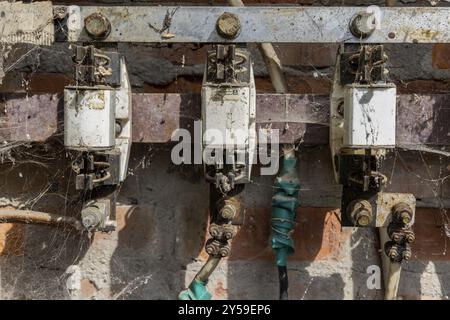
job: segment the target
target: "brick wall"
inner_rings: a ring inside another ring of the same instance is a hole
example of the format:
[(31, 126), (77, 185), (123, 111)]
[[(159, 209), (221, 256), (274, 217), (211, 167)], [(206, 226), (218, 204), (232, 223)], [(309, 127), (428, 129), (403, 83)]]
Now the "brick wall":
[[(92, 241), (68, 230), (26, 225), (0, 224), (0, 298), (31, 299), (48, 298), (71, 299), (163, 299), (174, 298), (190, 281), (206, 258), (203, 246), (206, 238), (208, 186), (203, 180), (202, 168), (198, 166), (173, 166), (170, 162), (170, 151), (160, 146), (135, 144), (132, 151), (131, 173), (121, 191), (119, 199), (118, 229), (110, 234), (96, 234)], [(373, 229), (341, 228), (339, 209), (339, 190), (333, 182), (332, 172), (320, 169), (330, 157), (317, 157), (314, 152), (307, 151), (300, 162), (302, 191), (295, 232), (296, 253), (289, 259), (290, 295), (291, 299), (379, 299), (383, 297), (383, 289), (368, 289), (368, 266), (380, 265), (378, 236)], [(231, 256), (221, 264), (208, 286), (216, 299), (276, 298), (278, 290), (277, 276), (269, 243), (270, 233), (270, 203), (273, 177), (256, 177), (246, 190), (245, 204), (247, 212), (245, 223), (233, 243)], [(447, 249), (448, 238), (445, 233), (445, 222), (449, 223), (446, 209), (418, 208), (415, 229), (417, 241), (413, 248), (413, 259), (404, 267), (398, 296), (405, 299), (448, 299), (450, 292), (450, 255)], [(126, 55), (134, 92), (200, 92), (206, 48), (191, 45), (155, 46), (121, 45), (121, 51)], [(450, 45), (420, 46), (389, 47), (394, 79), (402, 92), (423, 93), (449, 92), (450, 87)], [(275, 46), (286, 69), (290, 93), (329, 94), (336, 50), (336, 45), (308, 44), (285, 44)], [(70, 80), (70, 66), (67, 46), (58, 45), (31, 53), (7, 75), (0, 87), (0, 92), (60, 92)], [(52, 181), (52, 171), (59, 172), (60, 164), (49, 159), (44, 169), (30, 162), (0, 165), (0, 190), (7, 200), (23, 202), (35, 196)], [(448, 158), (438, 156), (432, 164), (421, 167), (408, 162), (392, 166), (392, 172), (410, 183), (420, 184), (429, 189), (430, 197), (443, 198), (448, 196)], [(63, 208), (66, 185), (59, 182), (58, 192), (45, 194), (33, 204), (33, 208), (58, 212)], [(265, 67), (257, 49), (252, 45), (258, 92), (273, 92)], [(28, 49), (18, 46), (6, 62), (11, 63)], [(320, 192), (326, 188), (335, 190), (335, 198), (323, 199)], [(249, 4), (273, 4), (281, 1), (248, 0)], [(285, 1), (290, 4), (314, 4), (313, 0)], [(343, 4), (365, 4), (369, 1), (338, 1)], [(191, 4), (203, 4), (209, 1), (182, 1)], [(37, 168), (47, 173), (36, 175)], [(398, 183), (407, 190), (407, 184)], [(321, 1), (333, 5), (334, 1)]]

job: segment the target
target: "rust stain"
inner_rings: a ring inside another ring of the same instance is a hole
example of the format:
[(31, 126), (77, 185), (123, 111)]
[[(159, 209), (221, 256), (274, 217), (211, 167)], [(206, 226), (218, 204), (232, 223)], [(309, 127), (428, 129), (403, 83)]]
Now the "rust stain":
[(24, 256), (25, 227), (24, 225), (9, 223), (2, 223), (0, 226), (0, 256), (7, 256), (5, 255), (12, 256), (10, 255), (17, 256)]
[(432, 64), (434, 68), (441, 69), (450, 69), (450, 44), (436, 44), (433, 46), (432, 53)]
[(420, 42), (423, 41), (427, 41), (434, 40), (440, 36), (439, 32), (434, 30), (428, 29), (420, 29), (412, 31), (408, 30), (409, 31), (404, 33), (408, 34), (411, 39), (415, 42), (416, 41)]

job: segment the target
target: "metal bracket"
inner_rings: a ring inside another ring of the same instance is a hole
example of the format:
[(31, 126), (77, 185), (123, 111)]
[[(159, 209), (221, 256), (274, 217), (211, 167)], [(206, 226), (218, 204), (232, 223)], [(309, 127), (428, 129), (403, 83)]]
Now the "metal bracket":
[[(429, 8), (423, 7), (381, 7), (377, 8), (345, 7), (306, 7), (302, 6), (288, 7), (250, 7), (128, 6), (73, 6), (53, 6), (59, 10), (55, 18), (66, 22), (67, 38), (63, 39), (58, 37), (58, 41), (79, 42), (122, 42), (221, 43), (263, 43), (267, 42), (276, 43), (450, 43), (450, 8), (442, 7)], [(0, 20), (0, 30), (8, 30), (0, 38), (0, 42), (28, 42), (41, 44), (54, 42), (53, 10), (50, 2), (26, 4), (1, 2), (0, 7), (6, 16)], [(233, 17), (236, 22), (231, 29), (223, 25), (224, 15)], [(61, 8), (66, 8), (68, 19), (61, 19)], [(223, 30), (233, 32), (228, 34)]]
[[(85, 19), (91, 15), (100, 13), (110, 21), (111, 33), (102, 41), (113, 42), (201, 42), (205, 43), (220, 42), (250, 43), (257, 42), (286, 43), (290, 42), (319, 43), (432, 43), (450, 42), (450, 8), (379, 8), (371, 15), (375, 17), (375, 28), (364, 38), (353, 34), (350, 27), (356, 16), (366, 14), (369, 9), (358, 7), (186, 7), (101, 7), (69, 6), (68, 42), (91, 41), (92, 39), (85, 30)], [(240, 32), (234, 39), (225, 39), (217, 30), (216, 25), (220, 17), (225, 13), (234, 15), (240, 20)]]

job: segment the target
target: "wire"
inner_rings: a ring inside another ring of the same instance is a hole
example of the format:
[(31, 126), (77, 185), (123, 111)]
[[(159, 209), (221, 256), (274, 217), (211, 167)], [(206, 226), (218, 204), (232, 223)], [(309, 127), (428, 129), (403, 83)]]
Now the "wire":
[(278, 266), (279, 280), (279, 290), (280, 288), (279, 295), (279, 300), (288, 300), (288, 278), (287, 267), (285, 266)]

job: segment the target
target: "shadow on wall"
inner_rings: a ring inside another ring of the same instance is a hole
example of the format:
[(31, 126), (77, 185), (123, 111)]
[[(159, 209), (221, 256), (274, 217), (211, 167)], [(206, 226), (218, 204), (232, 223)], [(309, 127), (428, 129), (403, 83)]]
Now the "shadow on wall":
[(208, 213), (209, 188), (203, 179), (203, 166), (186, 165), (178, 166), (173, 165), (170, 159), (170, 150), (146, 144), (134, 144), (130, 166), (134, 174), (127, 179), (121, 191), (119, 201), (131, 205), (123, 214), (119, 213), (117, 246), (110, 260), (111, 296), (116, 299), (176, 299), (179, 292), (185, 288), (186, 266), (196, 260), (204, 244)]
[[(53, 227), (17, 224), (0, 224), (0, 298), (9, 299), (63, 299), (72, 297), (71, 289), (67, 287), (68, 271), (79, 275), (78, 269), (70, 268), (81, 260), (89, 247), (89, 241), (86, 235), (67, 227)], [(8, 155), (0, 168), (0, 207), (14, 207), (61, 214), (70, 214), (79, 203), (66, 196), (71, 194), (69, 185), (70, 175), (66, 175), (68, 166), (59, 143), (53, 140), (41, 145), (31, 145), (15, 146)]]
[[(207, 231), (209, 187), (203, 179), (203, 168), (199, 166), (173, 166), (170, 160), (170, 150), (147, 144), (133, 144), (130, 174), (119, 195), (119, 201), (123, 206), (118, 211), (118, 231), (110, 234), (96, 234), (92, 243), (73, 231), (38, 226), (0, 225), (7, 239), (0, 239), (1, 299), (67, 299), (71, 298), (122, 299), (176, 299), (178, 294), (192, 279), (193, 271), (205, 256), (202, 251)], [(339, 213), (334, 208), (330, 190), (334, 190), (332, 173), (323, 170), (325, 165), (318, 153), (311, 150), (303, 155), (299, 165), (302, 180), (301, 201), (304, 206), (299, 209), (295, 234), (296, 252), (289, 260), (290, 299), (378, 299), (383, 297), (383, 290), (369, 290), (366, 285), (368, 277), (367, 266), (380, 264), (376, 231), (369, 229), (341, 229)], [(209, 287), (215, 298), (244, 299), (276, 299), (278, 295), (278, 277), (270, 242), (270, 209), (274, 176), (256, 177), (246, 190), (244, 205), (247, 209), (246, 221), (232, 245), (232, 253), (228, 260), (223, 262), (212, 279)], [(437, 296), (450, 294), (450, 275), (448, 269), (447, 239), (443, 233), (442, 219), (432, 220), (439, 217), (439, 210), (419, 210), (416, 227), (417, 243), (413, 250), (414, 260), (405, 266), (399, 293), (404, 298), (415, 298), (435, 292)], [(38, 175), (34, 166), (27, 168), (20, 166), (0, 172), (2, 195), (18, 193), (29, 199), (34, 190), (42, 190), (54, 175)], [(59, 192), (49, 191), (41, 195), (33, 209), (59, 212), (65, 205), (66, 185), (58, 187)], [(331, 209), (314, 207), (314, 203), (328, 203)], [(429, 260), (434, 260), (434, 269), (429, 269)], [(400, 164), (395, 171), (396, 176), (402, 169)], [(320, 176), (313, 174), (315, 170), (320, 171)], [(57, 167), (50, 167), (53, 174)], [(20, 172), (26, 179), (20, 180)]]
[(448, 250), (449, 238), (446, 234), (444, 225), (446, 210), (420, 208), (416, 213), (416, 219), (414, 229), (416, 236), (416, 241), (412, 248), (413, 252), (413, 260), (403, 265), (402, 277), (399, 288), (399, 296), (403, 299), (418, 299), (422, 298), (439, 299), (450, 299), (450, 275), (449, 270), (450, 251)]
[[(378, 299), (381, 295), (381, 290), (368, 290), (366, 284), (369, 275), (366, 273), (368, 265), (379, 264), (377, 246), (371, 230), (358, 230), (351, 228), (341, 228), (340, 211), (336, 208), (340, 203), (340, 188), (335, 184), (328, 147), (317, 147), (308, 149), (299, 154), (300, 202), (301, 206), (298, 211), (295, 230), (293, 235), (296, 251), (288, 260), (289, 286), (289, 298), (293, 300), (304, 299)], [(228, 299), (278, 299), (278, 274), (270, 241), (271, 233), (270, 219), (271, 215), (271, 200), (273, 192), (273, 177), (258, 177), (248, 186), (246, 200), (247, 214), (245, 224), (233, 242), (232, 252), (229, 260), (227, 280)]]

